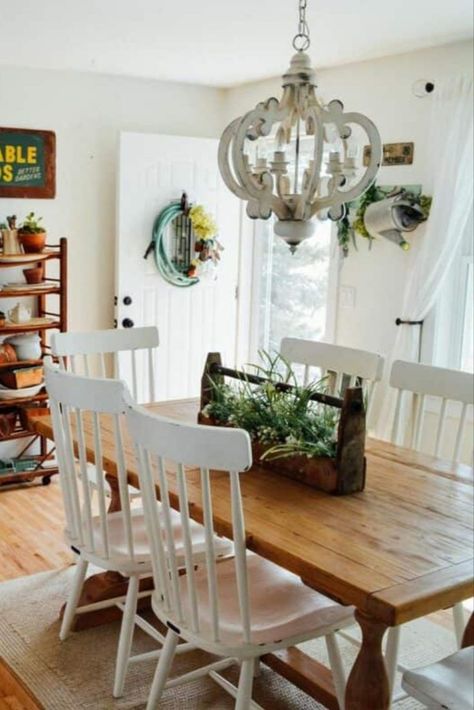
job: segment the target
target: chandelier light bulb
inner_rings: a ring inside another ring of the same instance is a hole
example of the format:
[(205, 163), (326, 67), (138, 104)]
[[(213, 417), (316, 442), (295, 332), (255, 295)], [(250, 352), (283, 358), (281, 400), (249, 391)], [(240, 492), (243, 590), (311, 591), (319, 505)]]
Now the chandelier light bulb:
[[(299, 0), (300, 19), (293, 45), (297, 51), (282, 79), (283, 93), (281, 99), (271, 98), (257, 104), (254, 109), (232, 121), (222, 134), (219, 146), (219, 168), (225, 184), (236, 196), (247, 203), (247, 215), (253, 219), (268, 219), (273, 213), (277, 218), (273, 231), (287, 242), (292, 252), (315, 231), (315, 217), (328, 218), (336, 221), (344, 217), (346, 210), (345, 205), (359, 196), (373, 183), (380, 164), (382, 149), (379, 133), (372, 121), (360, 113), (345, 113), (342, 102), (333, 99), (325, 106), (316, 95), (316, 76), (309, 57), (304, 50), (309, 47), (310, 39), (305, 14), (307, 0)], [(365, 141), (371, 147), (369, 163), (365, 168), (358, 165), (358, 157), (361, 153), (353, 136), (354, 126), (365, 135)]]

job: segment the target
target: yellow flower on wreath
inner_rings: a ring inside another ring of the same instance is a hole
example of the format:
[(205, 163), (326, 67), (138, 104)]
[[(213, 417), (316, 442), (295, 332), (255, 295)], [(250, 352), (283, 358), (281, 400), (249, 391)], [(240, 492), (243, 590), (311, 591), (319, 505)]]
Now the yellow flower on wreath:
[(195, 205), (190, 209), (189, 216), (195, 233), (201, 240), (208, 240), (213, 238), (217, 233), (218, 229), (215, 221), (211, 214), (207, 212), (202, 205)]

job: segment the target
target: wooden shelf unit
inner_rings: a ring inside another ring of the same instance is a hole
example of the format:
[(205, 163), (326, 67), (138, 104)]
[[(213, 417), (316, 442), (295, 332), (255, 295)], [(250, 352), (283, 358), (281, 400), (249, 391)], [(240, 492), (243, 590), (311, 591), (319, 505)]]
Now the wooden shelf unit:
[[(37, 402), (41, 402), (45, 403), (47, 399), (47, 395), (43, 388), (41, 392), (36, 395), (28, 397), (11, 400), (0, 400), (0, 414), (2, 409), (13, 408), (28, 404), (33, 404)], [(7, 436), (6, 438), (0, 439), (0, 444), (4, 442), (9, 440)], [(1, 473), (0, 475), (0, 482), (1, 480)]]
[[(51, 330), (66, 331), (67, 327), (67, 238), (61, 238), (58, 245), (47, 246), (44, 252), (39, 255), (31, 254), (31, 261), (18, 260), (0, 261), (0, 269), (13, 267), (22, 268), (44, 265), (44, 278), (48, 283), (48, 287), (29, 289), (25, 283), (25, 289), (10, 289), (0, 290), (0, 299), (31, 298), (36, 300), (36, 317), (48, 317), (54, 319), (50, 322), (42, 324), (8, 324), (0, 329), (0, 337), (22, 333), (39, 332), (41, 340), (42, 357), (51, 353), (47, 335)], [(44, 485), (49, 483), (52, 475), (58, 473), (57, 467), (53, 462), (54, 446), (44, 437), (22, 426), (20, 419), (20, 410), (33, 406), (47, 406), (48, 396), (43, 388), (38, 394), (30, 397), (13, 400), (0, 400), (0, 416), (5, 409), (18, 409), (18, 418), (14, 429), (9, 435), (0, 439), (0, 444), (9, 441), (25, 439), (26, 443), (16, 458), (36, 459), (37, 467), (32, 471), (9, 473), (0, 473), (0, 490), (3, 485), (30, 482), (40, 476)], [(0, 364), (0, 371), (20, 365), (37, 365), (42, 363), (42, 360), (28, 360)], [(59, 276), (47, 277), (47, 264), (54, 260), (59, 261)], [(48, 296), (58, 296), (58, 312), (52, 313), (48, 304)], [(40, 453), (35, 454), (27, 454), (35, 442), (39, 442)]]
[(29, 332), (32, 332), (48, 330), (50, 329), (61, 330), (61, 322), (59, 319), (53, 321), (50, 323), (46, 323), (42, 325), (38, 324), (29, 325), (27, 324), (16, 324), (14, 325), (10, 324), (6, 326), (0, 328), (0, 336), (7, 335), (11, 335)]
[[(26, 288), (24, 289), (0, 290), (0, 298), (14, 298), (20, 296), (44, 295), (53, 294), (60, 294), (61, 290), (59, 286), (57, 287), (50, 287), (43, 289), (35, 288), (37, 289), (30, 289)], [(0, 268), (4, 265), (0, 264)]]

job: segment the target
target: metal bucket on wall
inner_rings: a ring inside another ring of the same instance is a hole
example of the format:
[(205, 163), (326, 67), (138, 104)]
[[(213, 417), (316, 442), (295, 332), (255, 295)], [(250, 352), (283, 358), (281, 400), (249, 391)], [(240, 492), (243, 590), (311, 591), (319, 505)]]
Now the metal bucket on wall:
[(373, 203), (367, 207), (364, 216), (364, 223), (367, 230), (372, 237), (382, 236), (386, 238), (405, 249), (409, 249), (409, 243), (405, 240), (403, 233), (414, 231), (426, 218), (420, 206), (411, 201), (403, 191), (395, 195)]

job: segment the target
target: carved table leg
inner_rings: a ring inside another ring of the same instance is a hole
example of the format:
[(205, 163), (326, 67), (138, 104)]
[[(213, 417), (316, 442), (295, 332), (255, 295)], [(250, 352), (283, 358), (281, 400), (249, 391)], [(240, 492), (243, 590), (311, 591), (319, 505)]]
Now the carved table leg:
[(470, 617), (463, 634), (462, 643), (461, 645), (463, 649), (470, 646), (474, 646), (474, 611)]
[(382, 651), (382, 640), (387, 626), (356, 609), (355, 616), (362, 630), (362, 644), (347, 683), (345, 705), (345, 710), (388, 710), (390, 706), (390, 694), (389, 683)]
[(121, 504), (118, 479), (115, 476), (106, 474), (105, 478), (110, 488), (111, 498), (108, 510), (109, 513), (120, 511), (122, 509)]

